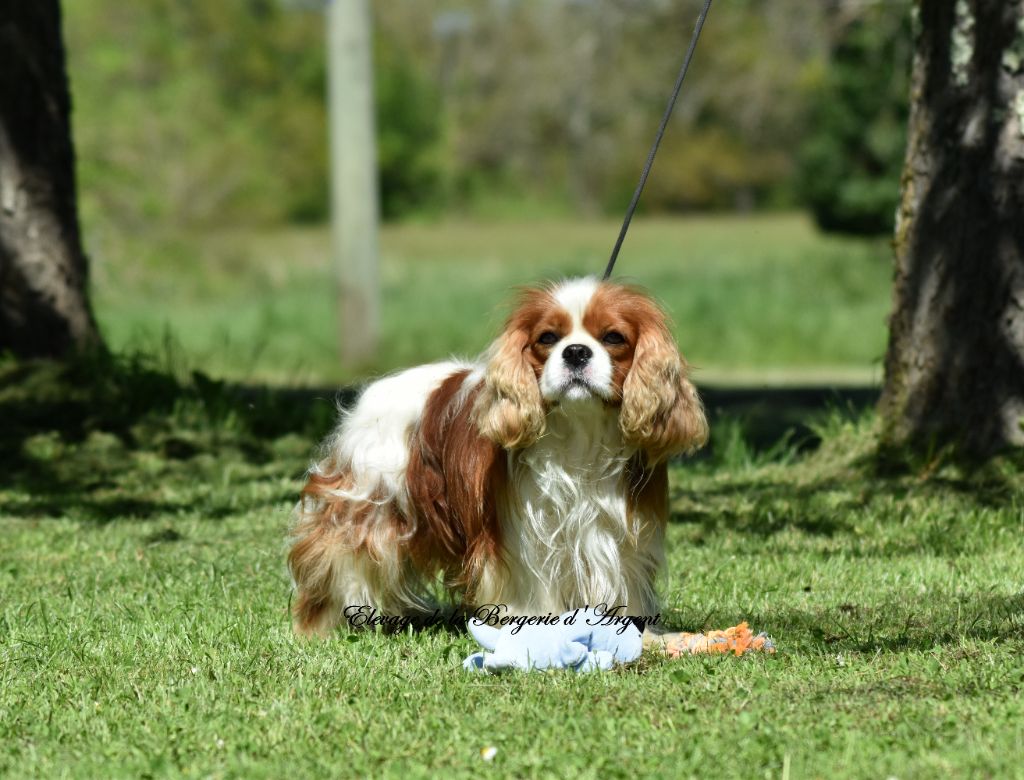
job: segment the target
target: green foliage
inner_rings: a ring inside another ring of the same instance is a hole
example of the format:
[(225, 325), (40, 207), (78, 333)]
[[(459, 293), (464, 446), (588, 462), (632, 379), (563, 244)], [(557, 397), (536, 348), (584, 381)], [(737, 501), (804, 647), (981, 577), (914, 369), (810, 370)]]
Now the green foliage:
[[(144, 368), (93, 365), (67, 375), (43, 366), (0, 366), (0, 593), (0, 775), (16, 777), (239, 776), (478, 776), (491, 771), (505, 776), (697, 776), (711, 766), (789, 777), (1014, 776), (1019, 773), (1024, 599), (1024, 489), (1018, 468), (969, 478), (953, 471), (877, 480), (857, 463), (871, 440), (867, 420), (808, 458), (752, 459), (734, 428), (729, 459), (673, 466), (665, 622), (671, 628), (723, 627), (745, 619), (775, 636), (777, 656), (665, 659), (649, 653), (634, 667), (605, 674), (468, 675), (458, 661), (475, 648), (472, 638), (438, 629), (396, 636), (365, 633), (312, 642), (295, 639), (288, 624), (289, 582), (283, 566), (283, 539), (308, 456), (334, 408), (322, 395), (283, 396), (256, 414), (245, 396), (160, 374), (161, 358)], [(94, 417), (79, 429), (47, 416), (65, 403)], [(242, 420), (288, 413), (292, 416), (259, 433)], [(498, 748), (491, 764), (480, 757), (486, 746)], [(118, 419), (116, 394), (131, 400)], [(7, 425), (28, 415), (33, 424)]]
[(155, 221), (179, 225), (323, 217), (326, 191), (326, 154), (322, 33), (318, 15), (286, 13), (278, 3), (265, 0), (230, 0), (214, 3), (182, 3), (171, 0), (148, 0), (126, 6), (109, 0), (78, 0), (64, 4), (81, 194), (87, 223), (112, 224), (121, 228), (148, 225)]
[[(697, 210), (749, 210), (764, 199), (783, 177), (787, 167), (786, 154), (778, 151), (760, 151), (716, 125), (703, 130), (694, 130), (666, 138), (643, 196), (644, 213), (683, 212)], [(624, 210), (635, 188), (638, 170), (622, 170), (621, 186), (616, 203)]]
[(912, 50), (909, 7), (904, 3), (879, 4), (847, 26), (836, 45), (831, 62), (812, 98), (810, 120), (811, 134), (800, 153), (800, 189), (819, 225), (828, 230), (862, 234), (892, 233), (904, 152), (909, 100), (909, 70)]
[[(375, 2), (377, 117), (383, 212), (388, 219), (455, 208), (472, 214), (609, 211), (617, 216), (630, 195), (696, 13), (695, 3), (519, 4), (424, 0), (414, 3)], [(327, 215), (328, 173), (323, 16), (319, 9), (283, 0), (229, 0), (213, 3), (142, 0), (128, 6), (109, 0), (78, 0), (64, 4), (81, 196), (88, 235), (165, 225), (255, 224), (319, 221)], [(889, 42), (893, 36), (885, 11), (865, 11), (851, 43), (841, 46), (831, 71), (823, 66), (830, 12), (819, 4), (781, 0), (770, 4), (741, 2), (716, 7), (642, 206), (650, 212), (794, 205), (793, 170), (798, 152), (810, 136), (811, 184), (845, 188), (841, 207), (860, 220), (895, 189), (871, 171), (887, 165), (901, 131), (896, 114), (862, 133), (875, 108), (852, 105), (840, 115), (825, 110), (837, 93), (843, 101), (897, 92), (906, 84), (890, 77)], [(825, 86), (813, 100), (816, 119), (809, 122), (807, 84), (824, 71)], [(813, 204), (832, 199), (816, 190), (801, 191)], [(868, 176), (849, 176), (846, 166), (867, 166)], [(463, 19), (441, 36), (437, 21)], [(866, 153), (850, 143), (866, 137)]]
[[(274, 0), (229, 0), (213, 3), (182, 3), (171, 0), (148, 0), (128, 6), (109, 0), (78, 0), (65, 4), (65, 28), (75, 109), (73, 118), (84, 216), (88, 226), (143, 227), (156, 222), (179, 225), (322, 221), (328, 213), (328, 172), (323, 14), (291, 9)], [(384, 215), (393, 217), (437, 198), (440, 183), (436, 158), (442, 130), (436, 92), (403, 50), (386, 37), (378, 40), (377, 74), (379, 147)]]
[(382, 213), (385, 218), (395, 218), (409, 213), (438, 207), (441, 186), (439, 148), (442, 137), (442, 109), (436, 88), (422, 74), (420, 69), (407, 52), (386, 36), (378, 35), (375, 43), (378, 158)]
[[(765, 4), (742, 0), (713, 8), (681, 98), (644, 195), (643, 207), (646, 211), (739, 210), (796, 203), (791, 182), (795, 157), (808, 133), (806, 85), (823, 66), (827, 17), (822, 5), (783, 0)], [(651, 45), (666, 53), (658, 61), (657, 80), (648, 88), (659, 97), (649, 105), (644, 135), (630, 138), (633, 150), (618, 196), (623, 208), (636, 183), (640, 157), (648, 144), (663, 101), (678, 65), (681, 43), (688, 35), (698, 3), (665, 4), (664, 18), (655, 20), (655, 28), (643, 30)], [(650, 81), (650, 74), (632, 74), (637, 81)]]

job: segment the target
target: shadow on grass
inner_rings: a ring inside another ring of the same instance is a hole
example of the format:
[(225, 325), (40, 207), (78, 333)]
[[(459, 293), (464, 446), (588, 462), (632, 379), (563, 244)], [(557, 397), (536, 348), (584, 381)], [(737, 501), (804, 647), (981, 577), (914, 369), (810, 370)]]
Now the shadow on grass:
[[(353, 403), (357, 389), (295, 389), (231, 385), (195, 372), (183, 379), (146, 356), (94, 356), (67, 363), (0, 361), (0, 490), (18, 490), (17, 500), (5, 502), (4, 514), (19, 516), (64, 516), (69, 510), (100, 523), (119, 518), (145, 519), (195, 508), (193, 499), (168, 499), (158, 488), (161, 477), (200, 484), (239, 463), (299, 470), (335, 421), (338, 407)], [(876, 392), (866, 388), (838, 391), (825, 388), (760, 389), (702, 389), (713, 425), (727, 414), (738, 420), (752, 448), (767, 448), (796, 429), (800, 449), (813, 449), (818, 441), (807, 423), (813, 413), (838, 405), (861, 409), (874, 402)], [(214, 519), (237, 510), (237, 506), (212, 501), (200, 510)], [(276, 445), (284, 436), (293, 438), (290, 457)]]
[[(240, 502), (292, 501), (294, 493), (269, 494), (265, 486), (257, 499), (239, 490), (215, 490), (230, 477), (233, 488), (241, 480), (301, 476), (317, 444), (335, 423), (338, 407), (352, 404), (358, 390), (272, 388), (226, 384), (196, 372), (181, 378), (148, 357), (98, 357), (66, 363), (0, 361), (0, 493), (6, 492), (3, 513), (12, 517), (61, 517), (72, 513), (98, 523), (124, 518), (143, 520), (192, 511), (215, 520), (241, 510)], [(926, 479), (862, 479), (853, 484), (823, 477), (807, 485), (762, 473), (747, 478), (740, 470), (728, 480), (704, 480), (685, 511), (673, 514), (673, 522), (700, 525), (707, 536), (726, 530), (766, 537), (792, 528), (825, 538), (850, 531), (858, 511), (880, 495), (900, 500), (912, 495), (964, 496), (981, 506), (1002, 507), (1015, 489), (1004, 481), (932, 474)], [(822, 434), (816, 424), (831, 411), (855, 419), (874, 404), (877, 394), (872, 388), (795, 388), (725, 389), (706, 387), (701, 389), (712, 425), (712, 443), (697, 460), (697, 468), (729, 471), (730, 448), (738, 441), (744, 456), (759, 462), (783, 461), (819, 447)], [(166, 490), (167, 485), (188, 486), (189, 490)], [(815, 499), (821, 494), (830, 494), (827, 503)], [(871, 473), (870, 464), (862, 464), (865, 475)]]
[[(831, 410), (841, 410), (848, 415), (857, 416), (874, 407), (879, 399), (879, 389), (875, 387), (808, 387), (804, 386), (782, 387), (722, 388), (701, 386), (700, 392), (713, 429), (716, 422), (727, 419), (739, 421), (745, 441), (755, 453), (769, 451), (786, 438), (798, 452), (813, 450), (821, 444), (821, 437), (813, 423)], [(704, 458), (714, 457), (714, 443), (699, 455)]]
[[(773, 480), (762, 477), (703, 483), (696, 492), (675, 485), (672, 496), (674, 503), (687, 498), (685, 509), (672, 511), (669, 522), (701, 528), (695, 544), (721, 533), (736, 532), (755, 537), (769, 537), (790, 529), (826, 538), (853, 533), (869, 512), (876, 511), (880, 499), (888, 502), (887, 512), (913, 498), (939, 508), (961, 499), (971, 509), (1002, 510), (1019, 494), (1019, 489), (1012, 481), (997, 474), (969, 473), (961, 477), (933, 476), (923, 479), (870, 478), (871, 463), (856, 464), (867, 479), (820, 478), (808, 484), (801, 484), (782, 478)], [(970, 529), (959, 524), (951, 530), (934, 521), (922, 525), (917, 535), (903, 540), (890, 540), (882, 545), (849, 547), (844, 554), (854, 557), (913, 555), (927, 549), (935, 554), (956, 555), (969, 546)], [(1006, 522), (1011, 525), (1017, 522), (1013, 514), (1008, 512)]]
[(831, 652), (848, 651), (870, 653), (879, 650), (886, 652), (926, 651), (938, 647), (958, 647), (964, 638), (1000, 642), (1009, 641), (1020, 642), (1024, 633), (1024, 593), (1010, 595), (985, 593), (976, 593), (940, 599), (931, 598), (928, 603), (895, 599), (872, 608), (860, 608), (855, 605), (841, 604), (829, 610), (765, 614), (762, 619), (780, 625), (780, 630), (810, 636), (815, 644)]
[[(356, 388), (298, 389), (232, 385), (195, 372), (183, 378), (148, 356), (102, 356), (65, 363), (0, 361), (0, 491), (11, 491), (3, 511), (14, 516), (64, 516), (70, 509), (99, 523), (118, 518), (144, 519), (196, 509), (196, 494), (167, 496), (162, 483), (213, 484), (242, 467), (269, 475), (301, 475), (317, 444), (335, 423), (338, 407), (353, 403)], [(702, 392), (714, 432), (734, 425), (748, 450), (772, 458), (772, 448), (779, 447), (784, 457), (817, 448), (822, 440), (814, 425), (831, 409), (855, 417), (873, 405), (878, 395), (873, 388), (703, 388)], [(755, 535), (770, 535), (790, 526), (825, 537), (847, 530), (840, 517), (861, 506), (867, 497), (839, 483), (821, 482), (808, 486), (735, 478), (719, 485), (704, 485), (694, 508), (673, 520), (704, 525), (709, 532), (725, 527)], [(995, 507), (1009, 491), (994, 484), (980, 493), (978, 482), (935, 477), (925, 485), (882, 479), (869, 488), (899, 498), (910, 490), (960, 491)], [(198, 498), (203, 515), (217, 519), (238, 510), (237, 498), (213, 495)], [(832, 490), (836, 493), (831, 512), (807, 511), (815, 493)], [(707, 466), (715, 467), (721, 439), (715, 438), (701, 458)], [(772, 513), (740, 511), (740, 496), (744, 505), (769, 506)]]
[(963, 639), (1024, 644), (1024, 592), (1013, 594), (984, 593), (948, 594), (919, 601), (897, 596), (883, 603), (869, 607), (848, 603), (841, 603), (817, 609), (790, 609), (748, 610), (740, 616), (715, 610), (698, 616), (677, 611), (670, 613), (665, 625), (671, 630), (704, 631), (734, 623), (739, 619), (747, 620), (754, 630), (766, 629), (784, 650), (808, 652), (816, 650), (827, 654), (926, 651), (939, 648), (961, 651)]
[[(352, 398), (352, 391), (296, 398), (292, 393), (265, 388), (231, 386), (196, 372), (182, 380), (144, 358), (113, 358), (101, 355), (61, 364), (46, 362), (0, 362), (0, 490), (16, 493), (5, 498), (3, 513), (10, 516), (64, 516), (70, 512), (100, 523), (119, 518), (145, 519), (195, 508), (195, 497), (167, 498), (160, 480), (169, 479), (194, 485), (219, 481), (241, 465), (256, 468), (279, 463), (283, 471), (302, 469), (315, 444), (332, 425), (337, 414), (336, 394), (342, 403)], [(200, 509), (213, 519), (239, 510), (236, 502), (210, 497)], [(294, 440), (290, 448), (281, 448), (280, 441), (288, 436)]]

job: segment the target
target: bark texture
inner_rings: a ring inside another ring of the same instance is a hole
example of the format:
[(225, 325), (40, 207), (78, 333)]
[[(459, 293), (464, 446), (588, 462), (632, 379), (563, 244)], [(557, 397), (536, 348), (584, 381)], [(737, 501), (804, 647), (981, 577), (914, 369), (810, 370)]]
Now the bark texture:
[(99, 337), (87, 298), (87, 261), (82, 249), (77, 215), (73, 149), (70, 128), (70, 104), (58, 0), (0, 0), (0, 351), (9, 350), (23, 357), (59, 357), (74, 349), (98, 345)]
[(1024, 441), (1021, 424), (1024, 413), (1024, 0), (918, 0), (915, 5), (916, 46), (908, 143), (895, 236), (896, 272), (884, 387), (880, 404), (883, 446), (918, 451), (953, 443), (966, 455), (983, 456)]

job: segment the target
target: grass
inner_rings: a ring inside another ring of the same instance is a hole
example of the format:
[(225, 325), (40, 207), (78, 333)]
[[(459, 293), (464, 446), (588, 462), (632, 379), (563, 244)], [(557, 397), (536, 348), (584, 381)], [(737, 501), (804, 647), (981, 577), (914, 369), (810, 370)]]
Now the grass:
[[(738, 424), (715, 421), (713, 457), (673, 467), (670, 566), (664, 589), (669, 624), (690, 629), (728, 626), (742, 619), (773, 634), (781, 650), (775, 657), (664, 659), (647, 655), (637, 665), (606, 674), (479, 677), (462, 673), (458, 661), (475, 648), (470, 638), (441, 630), (392, 637), (367, 634), (309, 643), (293, 638), (288, 623), (289, 588), (283, 565), (283, 532), (313, 442), (330, 425), (333, 399), (231, 389), (202, 375), (175, 379), (160, 367), (139, 360), (69, 367), (0, 364), (0, 710), (0, 776), (169, 776), (574, 776), (595, 777), (743, 775), (763, 777), (851, 777), (1022, 776), (1018, 747), (1024, 728), (1024, 482), (1018, 462), (1000, 461), (970, 475), (938, 462), (901, 477), (877, 477), (867, 464), (871, 421), (833, 417), (820, 431), (824, 444), (810, 455), (782, 445), (760, 455), (749, 447)], [(489, 764), (479, 754), (486, 745), (499, 750)]]
[[(318, 228), (192, 236), (161, 236), (150, 231), (143, 239), (91, 230), (96, 308), (108, 341), (116, 349), (162, 350), (165, 339), (179, 345), (189, 362), (216, 376), (246, 381), (318, 385), (457, 354), (477, 355), (499, 328), (513, 287), (560, 276), (601, 272), (618, 226), (611, 221), (555, 221), (409, 224), (386, 227), (382, 236), (381, 274), (383, 310), (381, 358), (354, 371), (341, 369), (337, 361), (334, 298), (327, 231)], [(891, 270), (888, 243), (822, 236), (801, 215), (636, 220), (621, 257), (618, 274), (652, 289), (674, 315), (679, 342), (703, 381), (736, 382), (797, 379), (866, 382), (877, 378), (884, 345)]]

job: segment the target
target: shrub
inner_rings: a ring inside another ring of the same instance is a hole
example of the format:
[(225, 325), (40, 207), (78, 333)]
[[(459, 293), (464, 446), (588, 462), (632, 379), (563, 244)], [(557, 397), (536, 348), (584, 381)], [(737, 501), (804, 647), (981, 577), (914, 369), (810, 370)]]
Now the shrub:
[(810, 132), (799, 157), (799, 191), (824, 230), (861, 234), (880, 234), (892, 231), (898, 196), (908, 114), (911, 44), (909, 11), (905, 5), (878, 4), (847, 25), (832, 53), (832, 63), (811, 95)]

